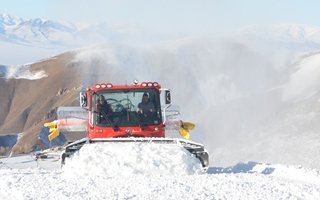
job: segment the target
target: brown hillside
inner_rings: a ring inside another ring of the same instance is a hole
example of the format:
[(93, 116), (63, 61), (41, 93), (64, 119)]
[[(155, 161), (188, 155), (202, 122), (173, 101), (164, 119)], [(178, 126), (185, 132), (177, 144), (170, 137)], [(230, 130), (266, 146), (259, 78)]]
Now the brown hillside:
[(47, 60), (30, 65), (30, 72), (41, 71), (45, 71), (48, 77), (36, 80), (16, 79), (5, 80), (0, 78), (0, 134), (15, 133), (19, 133), (24, 132), (23, 137), (15, 148), (19, 153), (19, 149), (23, 151), (23, 152), (30, 151), (32, 147), (37, 141), (37, 136), (44, 122), (55, 118), (55, 109), (60, 106), (67, 106), (78, 105), (77, 97), (82, 87), (81, 69), (69, 61), (73, 58), (73, 53), (66, 53)]

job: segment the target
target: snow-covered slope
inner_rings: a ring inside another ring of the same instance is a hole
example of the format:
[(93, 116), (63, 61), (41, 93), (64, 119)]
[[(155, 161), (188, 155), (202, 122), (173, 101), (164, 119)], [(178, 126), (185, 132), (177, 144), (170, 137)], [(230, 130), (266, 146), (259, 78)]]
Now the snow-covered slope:
[(50, 49), (63, 48), (67, 49), (80, 47), (86, 45), (98, 44), (110, 42), (111, 43), (122, 41), (128, 43), (136, 43), (140, 44), (152, 41), (161, 41), (165, 38), (173, 38), (177, 36), (173, 35), (169, 35), (162, 33), (146, 33), (136, 26), (131, 25), (121, 26), (112, 26), (103, 23), (81, 24), (74, 24), (62, 21), (55, 21), (41, 18), (29, 19), (24, 19), (6, 14), (0, 14), (0, 41), (18, 45), (26, 46), (34, 48)]
[(76, 27), (74, 25), (61, 22), (57, 22), (49, 20), (39, 19), (41, 18), (34, 19), (30, 19), (26, 20), (21, 18), (11, 16), (3, 13), (0, 17), (0, 40), (23, 45), (35, 46), (33, 45), (44, 47), (47, 45), (64, 45), (68, 44), (68, 40), (72, 39), (73, 33), (77, 31)]
[(276, 25), (263, 26), (259, 25), (247, 26), (239, 30), (240, 35), (241, 34), (245, 34), (254, 35), (262, 37), (266, 37), (270, 39), (276, 39), (279, 41), (285, 42), (300, 43), (306, 42), (315, 43), (320, 43), (320, 38), (319, 40), (320, 32), (320, 26), (301, 24), (274, 24)]
[[(48, 168), (58, 162), (55, 157), (49, 157), (45, 165), (39, 160), (40, 167), (38, 168), (32, 156), (28, 156), (0, 159), (0, 176), (0, 199), (7, 199), (137, 199), (258, 199), (317, 199), (320, 195), (320, 171), (291, 166), (261, 164), (252, 162), (239, 164), (229, 168), (210, 168), (207, 174), (197, 173), (198, 164), (194, 161), (190, 154), (179, 147), (167, 147), (157, 144), (144, 144), (143, 146), (125, 145), (124, 146), (91, 144), (83, 148), (73, 159), (69, 159), (65, 166), (60, 170), (57, 164), (55, 169), (44, 169), (40, 166)], [(24, 165), (30, 168), (20, 168)]]
[(171, 38), (173, 37), (163, 34), (154, 33), (146, 34), (138, 28), (134, 26), (111, 26), (107, 24), (96, 23), (92, 24), (74, 24), (62, 21), (55, 21), (41, 18), (31, 19), (25, 19), (10, 15), (0, 13), (0, 64), (11, 65), (16, 65), (33, 62), (62, 53), (71, 49), (78, 48), (88, 45), (107, 43), (123, 42), (140, 44), (152, 41), (160, 41), (166, 38)]
[(30, 66), (28, 65), (9, 66), (0, 65), (0, 78), (9, 79), (24, 79), (33, 80), (40, 79), (48, 76), (47, 75), (44, 71), (39, 71), (31, 72), (29, 69)]
[(319, 40), (320, 33), (320, 28), (319, 26), (303, 24), (276, 24), (272, 25), (266, 26), (257, 25), (253, 25), (244, 27), (240, 29), (236, 32), (237, 37), (241, 38), (246, 41), (251, 41), (256, 47), (261, 44), (261, 40), (264, 40), (266, 42), (262, 46), (263, 49), (266, 45), (266, 44), (270, 43), (279, 47), (284, 47), (293, 51), (302, 52), (315, 51), (320, 48), (320, 38)]
[(0, 27), (3, 29), (5, 29), (6, 26), (18, 25), (19, 24), (24, 21), (20, 18), (15, 16), (11, 16), (7, 14), (0, 14)]
[(290, 75), (289, 80), (284, 86), (284, 90), (283, 99), (284, 101), (288, 101), (292, 100), (299, 101), (309, 98), (313, 96), (316, 96), (319, 91), (320, 83), (319, 81), (320, 77), (320, 53), (313, 53), (315, 54), (308, 55), (304, 57), (294, 66), (293, 71)]

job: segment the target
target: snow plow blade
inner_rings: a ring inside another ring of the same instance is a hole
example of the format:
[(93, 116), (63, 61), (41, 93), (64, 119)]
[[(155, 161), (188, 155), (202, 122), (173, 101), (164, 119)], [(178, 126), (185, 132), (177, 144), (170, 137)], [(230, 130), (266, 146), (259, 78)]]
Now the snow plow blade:
[(173, 138), (106, 138), (101, 138), (91, 139), (83, 138), (83, 139), (73, 142), (66, 146), (66, 150), (65, 151), (62, 155), (62, 164), (65, 164), (65, 158), (66, 158), (72, 155), (81, 148), (84, 144), (97, 143), (107, 142), (114, 143), (122, 143), (120, 142), (127, 143), (134, 142), (139, 143), (143, 142), (144, 143), (150, 143), (171, 144), (179, 144), (181, 145), (192, 154), (197, 158), (199, 159), (204, 169), (207, 170), (209, 165), (209, 159), (208, 152), (205, 150), (203, 145), (195, 142), (183, 139)]

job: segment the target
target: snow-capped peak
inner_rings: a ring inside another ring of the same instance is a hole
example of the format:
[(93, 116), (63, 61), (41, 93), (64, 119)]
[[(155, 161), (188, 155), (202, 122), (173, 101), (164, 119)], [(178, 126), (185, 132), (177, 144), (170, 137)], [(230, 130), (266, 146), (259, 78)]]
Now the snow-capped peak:
[(35, 27), (43, 29), (54, 29), (60, 31), (62, 31), (71, 32), (76, 30), (76, 27), (73, 25), (69, 23), (63, 22), (57, 22), (55, 21), (38, 18), (34, 19), (30, 19), (25, 21), (20, 25), (22, 26), (26, 26), (24, 25), (30, 26), (35, 28)]
[(42, 47), (62, 46), (66, 46), (74, 37), (74, 35), (78, 30), (76, 26), (72, 24), (64, 22), (48, 20), (40, 18), (32, 19), (24, 19), (6, 14), (0, 14), (0, 40), (7, 42), (16, 44), (23, 45)]
[(9, 26), (16, 25), (21, 24), (19, 23), (23, 22), (23, 19), (19, 17), (10, 15), (5, 13), (4, 14), (0, 14), (0, 26), (1, 24)]

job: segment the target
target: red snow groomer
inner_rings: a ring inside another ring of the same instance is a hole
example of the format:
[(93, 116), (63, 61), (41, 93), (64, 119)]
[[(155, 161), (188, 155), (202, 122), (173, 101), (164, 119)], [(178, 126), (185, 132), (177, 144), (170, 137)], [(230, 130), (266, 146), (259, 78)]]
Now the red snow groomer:
[[(187, 122), (183, 122), (172, 117), (178, 113), (170, 111), (171, 103), (171, 97), (170, 90), (162, 88), (157, 82), (143, 82), (140, 84), (136, 81), (131, 85), (114, 85), (111, 83), (103, 83), (88, 87), (86, 91), (80, 93), (80, 107), (60, 107), (57, 112), (58, 120), (44, 125), (51, 128), (49, 138), (50, 141), (62, 133), (69, 143), (66, 147), (65, 151), (62, 156), (62, 163), (64, 163), (65, 159), (81, 148), (84, 144), (100, 142), (141, 142), (164, 143), (175, 143), (180, 144), (187, 150), (198, 158), (204, 168), (208, 168), (209, 163), (208, 154), (203, 145), (189, 140), (189, 130), (194, 129), (194, 124)], [(177, 129), (185, 139), (179, 138), (170, 138), (166, 137), (166, 131), (171, 127), (178, 127)]]

